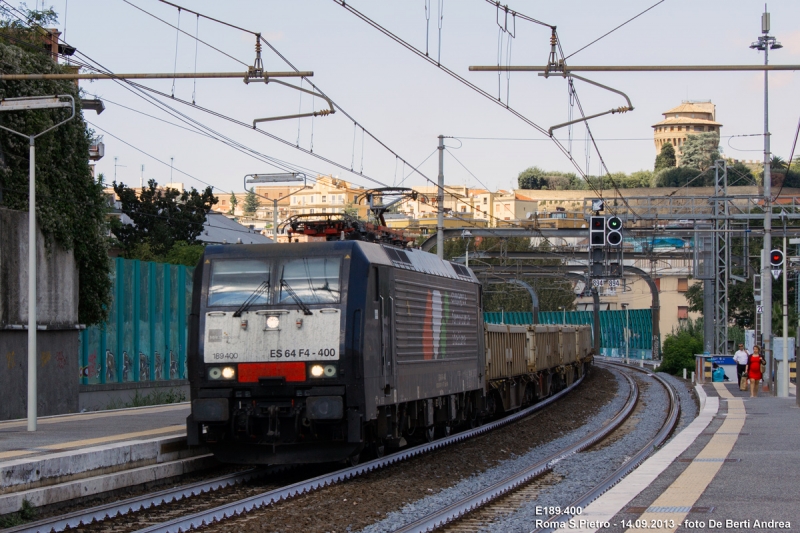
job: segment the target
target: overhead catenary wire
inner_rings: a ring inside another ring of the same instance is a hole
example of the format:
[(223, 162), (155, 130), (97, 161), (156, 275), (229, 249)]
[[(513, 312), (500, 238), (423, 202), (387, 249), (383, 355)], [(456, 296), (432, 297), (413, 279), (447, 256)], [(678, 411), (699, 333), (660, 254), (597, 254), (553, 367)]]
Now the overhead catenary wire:
[[(344, 0), (332, 0), (343, 7), (358, 18), (365, 22), (402, 46), (432, 64), (446, 73), (493, 102), (499, 105), (541, 133), (549, 136), (546, 130), (533, 121), (511, 107), (506, 103), (501, 102), (490, 94), (443, 65), (433, 60), (418, 49), (389, 30), (356, 9)], [(561, 142), (556, 137), (551, 137), (552, 141), (570, 161), (581, 176), (602, 199), (602, 193), (596, 190), (589, 181), (587, 175)], [(553, 28), (553, 26), (545, 24), (515, 12), (519, 16), (525, 19), (530, 19), (540, 24)], [(620, 194), (620, 198), (625, 201), (624, 196)], [(497, 2), (488, 2), (496, 6)]]
[(589, 47), (627, 24), (632, 21), (646, 13), (665, 1), (666, 0), (660, 0), (649, 7), (621, 24), (587, 44), (577, 50), (569, 55), (563, 58), (564, 61)]
[[(121, 0), (125, 3), (161, 22), (192, 38), (208, 47), (233, 60), (248, 68), (249, 64), (231, 55), (203, 40), (189, 34), (178, 27), (140, 7), (127, 0)], [(202, 15), (185, 8), (180, 8), (186, 11), (195, 14), (198, 18), (198, 25), (199, 23), (199, 19)], [(249, 30), (241, 30), (245, 32)]]

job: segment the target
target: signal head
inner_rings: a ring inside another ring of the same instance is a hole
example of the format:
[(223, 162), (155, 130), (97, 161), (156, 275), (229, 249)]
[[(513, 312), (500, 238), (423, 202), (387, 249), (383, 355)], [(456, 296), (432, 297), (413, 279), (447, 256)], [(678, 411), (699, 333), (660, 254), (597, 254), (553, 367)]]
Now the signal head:
[(770, 264), (772, 268), (778, 268), (782, 266), (784, 262), (784, 256), (783, 251), (777, 249), (770, 251)]
[(622, 222), (620, 218), (616, 216), (612, 216), (607, 219), (607, 228), (612, 231), (620, 231), (622, 228)]

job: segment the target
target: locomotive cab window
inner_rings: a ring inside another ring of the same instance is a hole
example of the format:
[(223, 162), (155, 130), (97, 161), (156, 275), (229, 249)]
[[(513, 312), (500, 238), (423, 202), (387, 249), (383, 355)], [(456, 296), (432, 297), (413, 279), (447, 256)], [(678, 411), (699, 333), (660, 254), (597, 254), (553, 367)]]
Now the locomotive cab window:
[(342, 259), (338, 257), (325, 257), (321, 258), (306, 258), (287, 261), (282, 268), (282, 275), (280, 281), (280, 292), (279, 303), (292, 303), (298, 300), (305, 304), (339, 303), (340, 297), (340, 274)]
[(242, 259), (235, 260), (217, 260), (212, 263), (211, 279), (208, 291), (208, 306), (237, 306), (243, 304), (249, 297), (253, 296), (252, 305), (263, 305), (269, 303), (269, 293), (270, 277), (269, 264), (265, 260)]

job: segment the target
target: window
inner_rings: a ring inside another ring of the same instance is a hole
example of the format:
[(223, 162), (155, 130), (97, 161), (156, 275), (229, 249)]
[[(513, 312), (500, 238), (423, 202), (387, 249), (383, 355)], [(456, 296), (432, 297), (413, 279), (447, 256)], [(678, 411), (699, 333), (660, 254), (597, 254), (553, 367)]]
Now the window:
[(678, 278), (677, 291), (680, 292), (687, 292), (688, 290), (688, 278)]
[(315, 196), (313, 195), (311, 195), (309, 199), (309, 203), (311, 204), (315, 203)]
[(688, 306), (678, 306), (678, 312), (677, 310), (678, 316), (676, 317), (680, 320), (689, 318), (688, 313)]
[(323, 195), (321, 201), (322, 203), (326, 203), (327, 197), (328, 196)]
[(309, 211), (310, 214), (314, 214), (315, 213), (315, 209), (313, 208), (312, 207)]
[(338, 303), (340, 296), (340, 281), (341, 257), (329, 258), (307, 258), (288, 261), (283, 267), (280, 283), (280, 292), (279, 303), (295, 303), (292, 293), (301, 301), (306, 304), (329, 303)]
[(268, 287), (270, 280), (269, 266), (267, 262), (262, 260), (250, 260), (239, 259), (235, 260), (215, 260), (212, 264), (211, 282), (208, 293), (208, 306), (239, 306), (259, 289), (263, 283), (267, 283), (267, 290), (260, 292), (253, 301), (253, 305), (261, 305), (269, 303), (269, 292)]
[(326, 208), (322, 208), (322, 212), (323, 214), (326, 213)]
[(461, 211), (462, 213), (466, 212), (466, 206), (461, 205), (463, 206), (461, 206)]
[(353, 195), (353, 200), (352, 200), (354, 204), (357, 200), (357, 195)]
[(488, 200), (487, 196), (486, 198), (485, 196), (483, 199), (483, 204), (486, 205)]

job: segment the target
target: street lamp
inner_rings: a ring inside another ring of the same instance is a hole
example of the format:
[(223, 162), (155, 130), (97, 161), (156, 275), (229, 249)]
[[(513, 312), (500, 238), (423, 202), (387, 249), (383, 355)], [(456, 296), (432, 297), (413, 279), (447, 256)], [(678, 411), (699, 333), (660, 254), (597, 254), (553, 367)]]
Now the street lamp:
[(20, 111), (61, 108), (72, 108), (70, 117), (36, 134), (25, 134), (0, 125), (0, 129), (19, 135), (28, 139), (30, 148), (29, 163), (29, 194), (28, 285), (28, 387), (27, 410), (27, 431), (37, 431), (37, 369), (36, 364), (37, 342), (36, 267), (36, 215), (35, 192), (35, 139), (71, 120), (75, 115), (74, 98), (70, 95), (56, 95), (54, 96), (38, 96), (14, 98), (7, 98), (0, 101), (0, 111)]
[(272, 199), (273, 203), (273, 238), (276, 243), (278, 232), (277, 228), (278, 224), (278, 202), (287, 198), (306, 188), (306, 175), (301, 173), (271, 173), (269, 174), (249, 174), (244, 176), (245, 180), (245, 191), (248, 184), (265, 183), (292, 182), (298, 182), (303, 181), (304, 187), (279, 198)]
[(468, 229), (467, 231), (466, 229), (462, 231), (461, 236), (464, 239), (466, 239), (466, 254), (465, 259), (466, 267), (469, 268), (469, 247), (470, 239), (472, 238), (472, 234)]
[[(761, 266), (762, 303), (764, 311), (762, 315), (763, 325), (762, 335), (769, 377), (765, 381), (765, 389), (768, 390), (772, 383), (771, 371), (772, 365), (772, 280), (766, 260), (771, 249), (771, 224), (772, 214), (770, 152), (770, 139), (768, 113), (768, 72), (765, 68), (764, 75), (764, 181), (763, 185), (764, 191), (765, 212), (763, 246)], [(783, 46), (772, 36), (768, 35), (770, 30), (770, 14), (765, 11), (762, 15), (762, 34), (757, 41), (751, 44), (749, 48), (764, 52), (764, 65), (768, 65), (768, 53), (770, 49), (779, 49)]]
[(629, 364), (630, 330), (629, 321), (629, 303), (621, 303), (621, 307), (622, 306), (626, 313), (626, 327), (625, 331), (626, 351), (626, 364)]

